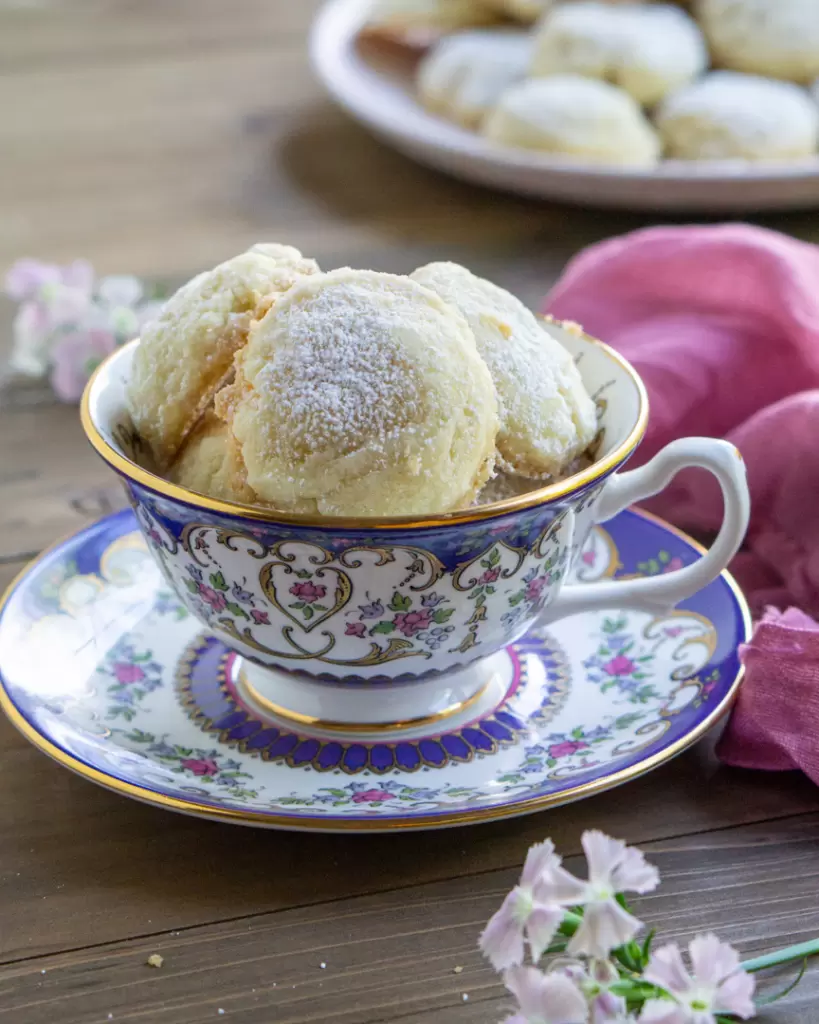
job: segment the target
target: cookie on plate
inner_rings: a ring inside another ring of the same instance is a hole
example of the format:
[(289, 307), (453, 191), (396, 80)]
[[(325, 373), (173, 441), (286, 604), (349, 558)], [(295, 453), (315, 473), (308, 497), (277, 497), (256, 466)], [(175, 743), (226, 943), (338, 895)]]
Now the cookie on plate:
[(691, 160), (705, 160), (739, 158), (751, 160), (778, 160), (803, 158), (816, 152), (819, 144), (819, 110), (804, 90), (791, 83), (730, 71), (715, 71), (668, 98), (657, 112), (657, 124), (664, 142), (667, 157)]
[(418, 95), (423, 105), (430, 111), (469, 128), (476, 128), (487, 112), (508, 87), (526, 76), (531, 52), (531, 40), (528, 32), (497, 30), (476, 30), (455, 34), (444, 39), (427, 54), (419, 66), (417, 80)]
[(667, 95), (697, 77), (707, 68), (708, 56), (703, 36), (693, 19), (680, 8), (669, 4), (613, 4), (589, 0), (555, 7), (546, 15), (536, 32), (531, 70), (532, 77), (571, 73), (607, 81), (622, 88), (644, 106), (653, 106)]
[(706, 0), (699, 0), (697, 10), (700, 22), (708, 39), (715, 63), (727, 68), (807, 84), (819, 74), (819, 3), (814, 0)]
[(439, 513), (469, 505), (493, 470), (498, 408), (492, 380), (464, 317), (432, 291), (406, 277), (361, 270), (343, 269), (302, 279), (252, 330), (247, 345), (237, 357), (237, 374), (225, 406), (249, 485), (262, 501), (279, 509), (342, 516), (380, 516)]
[(625, 91), (604, 82), (575, 75), (563, 75), (529, 80), (512, 87), (504, 93), (482, 123), (482, 133), (490, 140), (501, 144), (569, 157), (585, 162), (633, 167), (651, 167), (657, 163), (660, 147), (658, 136), (638, 105)]

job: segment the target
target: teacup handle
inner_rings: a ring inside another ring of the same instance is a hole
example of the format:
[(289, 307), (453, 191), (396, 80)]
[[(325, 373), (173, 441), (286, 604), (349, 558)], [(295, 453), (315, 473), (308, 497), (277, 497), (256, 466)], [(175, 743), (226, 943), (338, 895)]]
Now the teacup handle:
[(670, 443), (642, 468), (613, 475), (604, 490), (597, 509), (596, 522), (604, 522), (632, 504), (662, 491), (680, 470), (690, 467), (705, 468), (715, 475), (721, 487), (724, 503), (723, 523), (711, 549), (693, 564), (657, 577), (566, 585), (544, 612), (541, 622), (547, 622), (576, 613), (619, 607), (644, 611), (657, 615), (667, 613), (678, 603), (692, 596), (718, 576), (737, 551), (744, 537), (749, 520), (750, 503), (744, 463), (738, 450), (731, 443), (711, 438), (685, 438)]

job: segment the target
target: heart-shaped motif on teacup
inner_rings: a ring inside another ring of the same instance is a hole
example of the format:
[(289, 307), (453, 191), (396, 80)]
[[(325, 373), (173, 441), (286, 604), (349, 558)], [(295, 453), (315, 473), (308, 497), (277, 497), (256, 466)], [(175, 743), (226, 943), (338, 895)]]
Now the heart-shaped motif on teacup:
[[(273, 606), (307, 634), (331, 618), (347, 604), (353, 592), (352, 584), (347, 574), (339, 568), (323, 565), (316, 568), (304, 566), (291, 555), (287, 560), (278, 560), (267, 563), (260, 572), (259, 581), (263, 593)], [(318, 559), (311, 557), (309, 561), (315, 563)]]

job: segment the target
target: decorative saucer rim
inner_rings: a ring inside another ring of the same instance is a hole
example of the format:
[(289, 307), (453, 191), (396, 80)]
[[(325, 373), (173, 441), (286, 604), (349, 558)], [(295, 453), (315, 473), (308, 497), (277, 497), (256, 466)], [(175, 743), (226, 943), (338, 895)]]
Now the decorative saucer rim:
[[(737, 697), (744, 675), (744, 667), (740, 665), (722, 700), (686, 734), (649, 756), (610, 774), (555, 792), (503, 803), (490, 807), (391, 817), (387, 820), (372, 818), (325, 818), (223, 807), (167, 795), (149, 787), (120, 779), (65, 751), (31, 724), (14, 702), (0, 673), (0, 707), (13, 726), (37, 749), (76, 774), (109, 791), (118, 793), (152, 806), (168, 809), (205, 819), (256, 827), (315, 832), (375, 832), (414, 831), (485, 823), (523, 816), (570, 803), (610, 790), (642, 776), (676, 757), (697, 742), (727, 714)], [(12, 596), (41, 562), (75, 539), (95, 530), (99, 525), (130, 510), (125, 509), (105, 516), (62, 537), (46, 548), (14, 577), (0, 599), (0, 622)], [(724, 570), (719, 577), (731, 592), (737, 607), (741, 640), (749, 639), (752, 626), (750, 609), (739, 586), (729, 571)], [(705, 549), (685, 532), (653, 514), (637, 507), (627, 511), (639, 518), (656, 524), (702, 553)]]

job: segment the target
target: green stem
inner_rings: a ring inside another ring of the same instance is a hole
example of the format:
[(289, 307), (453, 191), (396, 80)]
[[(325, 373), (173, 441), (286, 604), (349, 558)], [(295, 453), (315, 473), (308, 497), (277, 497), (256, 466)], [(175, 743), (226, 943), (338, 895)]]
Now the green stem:
[(570, 937), (575, 934), (582, 921), (582, 916), (569, 911), (567, 911), (561, 924), (557, 931), (562, 935)]
[(755, 958), (744, 962), (740, 965), (742, 969), (748, 972), (755, 972), (767, 968), (804, 959), (811, 956), (819, 954), (819, 938), (810, 941), (784, 948), (778, 951)]

